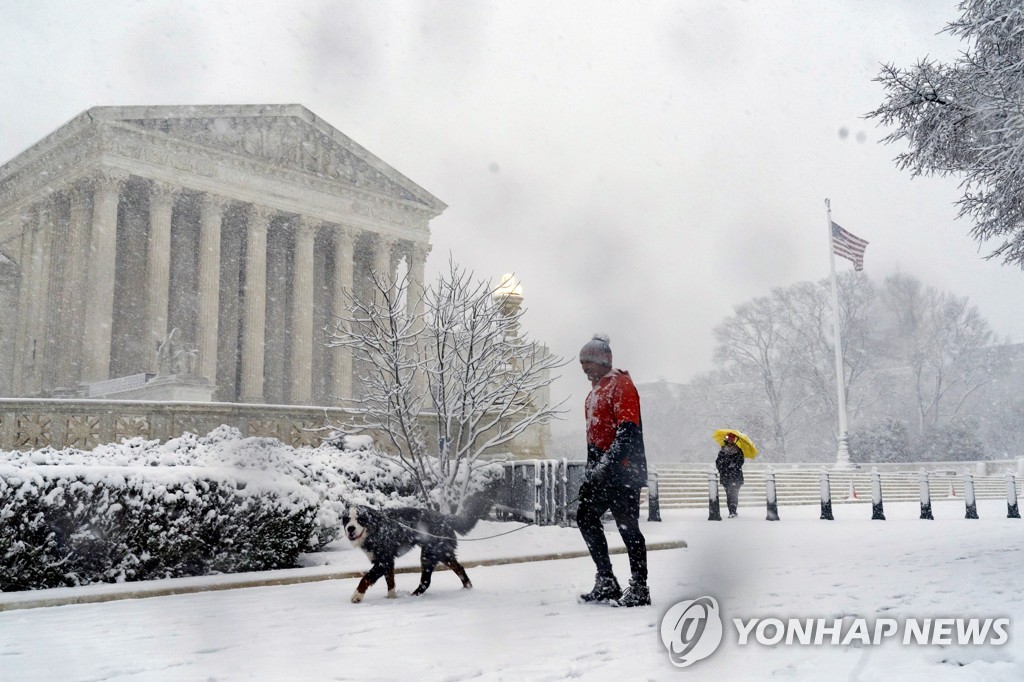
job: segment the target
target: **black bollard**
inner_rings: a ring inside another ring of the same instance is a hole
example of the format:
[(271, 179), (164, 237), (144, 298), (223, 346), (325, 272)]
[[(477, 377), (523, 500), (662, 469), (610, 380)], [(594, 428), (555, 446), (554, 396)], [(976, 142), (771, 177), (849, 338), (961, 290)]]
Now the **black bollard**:
[(1008, 511), (1007, 518), (1021, 518), (1018, 506), (1015, 477), (1013, 472), (1006, 472), (1007, 486), (1007, 501)]
[(872, 520), (885, 520), (883, 505), (880, 475), (877, 468), (873, 468), (871, 474), (872, 478), (871, 482), (872, 488)]
[(777, 504), (775, 475), (774, 471), (769, 465), (766, 475), (765, 483), (766, 489), (766, 499), (767, 513), (766, 520), (771, 521), (776, 521), (780, 520), (778, 513), (778, 508)]
[(928, 474), (926, 470), (922, 469), (919, 474), (920, 486), (920, 519), (927, 520), (934, 520), (932, 512), (932, 506), (930, 496), (930, 490)]
[(966, 472), (964, 481), (965, 487), (964, 493), (966, 510), (965, 519), (978, 519), (977, 507), (975, 495), (973, 476), (970, 472)]
[(658, 474), (651, 468), (648, 473), (648, 521), (653, 522), (661, 522), (660, 511)]
[(713, 473), (708, 473), (708, 480), (709, 506), (709, 521), (721, 521), (720, 509), (718, 491), (718, 485), (717, 474)]
[(820, 520), (834, 520), (832, 509), (829, 475), (827, 470), (822, 466), (821, 473), (820, 486), (821, 508)]

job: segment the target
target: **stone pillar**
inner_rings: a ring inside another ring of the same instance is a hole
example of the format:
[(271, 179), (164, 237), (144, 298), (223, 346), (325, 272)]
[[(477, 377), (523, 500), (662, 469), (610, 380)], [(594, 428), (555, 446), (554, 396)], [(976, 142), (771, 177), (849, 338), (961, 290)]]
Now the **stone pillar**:
[(49, 333), (49, 322), (53, 316), (53, 308), (51, 278), (53, 272), (52, 265), (54, 246), (54, 237), (57, 227), (55, 198), (52, 194), (39, 207), (39, 228), (33, 251), (33, 263), (35, 284), (33, 288), (33, 303), (30, 309), (34, 311), (32, 322), (32, 349), (31, 358), (32, 364), (31, 381), (29, 387), (32, 394), (41, 396), (52, 388), (44, 378), (44, 373), (52, 359), (52, 339)]
[(312, 353), (313, 331), (314, 265), (314, 241), (316, 229), (320, 222), (305, 216), (299, 216), (295, 234), (292, 286), (291, 342), (292, 348), (290, 369), (291, 379), (291, 389), (290, 398), (292, 404), (308, 404), (312, 396)]
[[(354, 271), (354, 249), (357, 230), (351, 227), (342, 226), (334, 231), (334, 269), (332, 300), (332, 312), (336, 321), (346, 316), (349, 296), (353, 295)], [(332, 376), (332, 396), (342, 405), (353, 398), (353, 387), (352, 378), (353, 360), (352, 348), (345, 346), (331, 348)]]
[(30, 338), (30, 323), (35, 312), (32, 308), (32, 288), (34, 284), (33, 278), (32, 257), (37, 228), (38, 213), (33, 205), (22, 209), (20, 216), (22, 234), (21, 239), (19, 261), (19, 292), (17, 325), (15, 335), (15, 357), (12, 370), (12, 387), (15, 395), (23, 396), (27, 393), (25, 371), (28, 363), (31, 343)]
[(105, 170), (95, 177), (91, 235), (88, 260), (88, 281), (83, 333), (83, 351), (82, 382), (92, 382), (109, 379), (116, 253), (118, 205), (121, 191), (128, 178), (127, 174), (112, 170)]
[(409, 285), (407, 295), (407, 314), (411, 320), (423, 313), (423, 299), (425, 288), (425, 263), (428, 255), (431, 250), (431, 245), (424, 243), (415, 243), (409, 251)]
[(252, 206), (246, 233), (244, 305), (242, 339), (240, 401), (245, 402), (264, 402), (264, 363), (266, 308), (267, 230), (274, 210), (261, 206)]
[(392, 265), (392, 251), (395, 241), (393, 237), (380, 234), (377, 237), (377, 245), (372, 272), (372, 276), (378, 281), (374, 287), (375, 295), (379, 292), (379, 287), (389, 287), (394, 284), (394, 271)]
[(68, 341), (60, 360), (61, 364), (58, 376), (62, 385), (70, 388), (76, 386), (81, 375), (82, 351), (81, 343), (83, 324), (84, 302), (81, 294), (86, 284), (87, 256), (90, 208), (88, 187), (76, 186), (69, 191), (70, 208), (68, 228), (65, 291), (62, 303), (66, 311), (67, 328), (63, 331)]
[(197, 342), (199, 357), (196, 374), (209, 380), (212, 384), (216, 384), (217, 376), (218, 325), (219, 307), (221, 223), (226, 200), (208, 193), (202, 196), (200, 223), (198, 274), (198, 307)]
[[(427, 256), (431, 249), (431, 245), (424, 243), (415, 243), (408, 251), (408, 285), (406, 293), (407, 316), (411, 320), (416, 320), (415, 329), (422, 330), (422, 322), (421, 317), (424, 311), (425, 275), (425, 264)], [(415, 396), (426, 395), (429, 387), (427, 376), (422, 372), (417, 372), (414, 379), (413, 388)], [(421, 340), (417, 345), (416, 353), (418, 357), (422, 358), (426, 351)]]
[(37, 284), (34, 290), (35, 297), (30, 310), (34, 310), (32, 335), (34, 339), (34, 345), (31, 390), (34, 395), (47, 395), (53, 388), (55, 368), (51, 365), (56, 356), (56, 340), (50, 333), (57, 325), (55, 317), (59, 307), (59, 288), (53, 285), (53, 271), (54, 237), (57, 230), (57, 207), (54, 195), (50, 195), (40, 206), (39, 215), (39, 230), (33, 254), (33, 262), (36, 269), (34, 276)]
[(149, 234), (147, 256), (147, 285), (148, 289), (147, 324), (148, 336), (145, 363), (150, 372), (157, 372), (158, 368), (157, 353), (158, 347), (167, 336), (171, 246), (171, 229), (174, 199), (180, 188), (154, 181), (150, 197)]

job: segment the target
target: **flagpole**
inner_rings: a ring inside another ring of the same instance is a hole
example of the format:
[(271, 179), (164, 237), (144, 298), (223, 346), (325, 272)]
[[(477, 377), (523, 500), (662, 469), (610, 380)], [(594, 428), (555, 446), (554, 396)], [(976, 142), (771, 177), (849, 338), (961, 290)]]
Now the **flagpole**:
[(829, 249), (831, 281), (831, 292), (833, 315), (833, 332), (837, 387), (837, 402), (839, 426), (838, 447), (836, 458), (836, 465), (842, 467), (849, 466), (847, 418), (845, 388), (845, 382), (840, 331), (840, 324), (838, 294), (831, 213), (830, 200), (826, 197), (828, 243)]

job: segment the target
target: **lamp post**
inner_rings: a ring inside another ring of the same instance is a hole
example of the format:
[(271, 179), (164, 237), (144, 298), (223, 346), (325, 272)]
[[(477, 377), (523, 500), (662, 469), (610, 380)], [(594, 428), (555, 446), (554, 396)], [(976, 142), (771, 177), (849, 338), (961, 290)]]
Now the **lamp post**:
[(502, 276), (497, 287), (492, 294), (492, 299), (501, 306), (502, 312), (511, 322), (506, 332), (506, 337), (510, 342), (518, 337), (518, 313), (520, 312), (523, 300), (522, 285), (513, 274), (509, 273)]

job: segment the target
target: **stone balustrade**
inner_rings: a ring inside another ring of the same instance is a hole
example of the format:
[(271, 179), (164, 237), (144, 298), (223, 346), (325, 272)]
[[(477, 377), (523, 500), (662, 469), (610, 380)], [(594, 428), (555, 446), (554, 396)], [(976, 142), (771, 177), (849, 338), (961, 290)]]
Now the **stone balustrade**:
[[(88, 451), (99, 445), (136, 437), (166, 441), (188, 432), (203, 435), (222, 425), (234, 426), (246, 437), (272, 437), (294, 447), (317, 447), (336, 427), (357, 425), (359, 417), (356, 411), (344, 408), (216, 402), (186, 402), (106, 400), (0, 399), (0, 451), (75, 448)], [(542, 456), (546, 436), (546, 425), (535, 425), (493, 454), (499, 457), (510, 456), (517, 459), (530, 459)], [(436, 420), (425, 413), (420, 419), (429, 434)], [(376, 439), (379, 447), (386, 447), (385, 439)]]
[(295, 447), (319, 445), (329, 434), (333, 426), (352, 422), (354, 413), (342, 408), (306, 407), (236, 403), (206, 403), (79, 400), (0, 399), (0, 450), (26, 450), (50, 447), (55, 449), (74, 448), (89, 450), (100, 444), (119, 442), (124, 439), (136, 437), (165, 441), (187, 432), (205, 434), (223, 424), (238, 428), (244, 435), (273, 437)]

